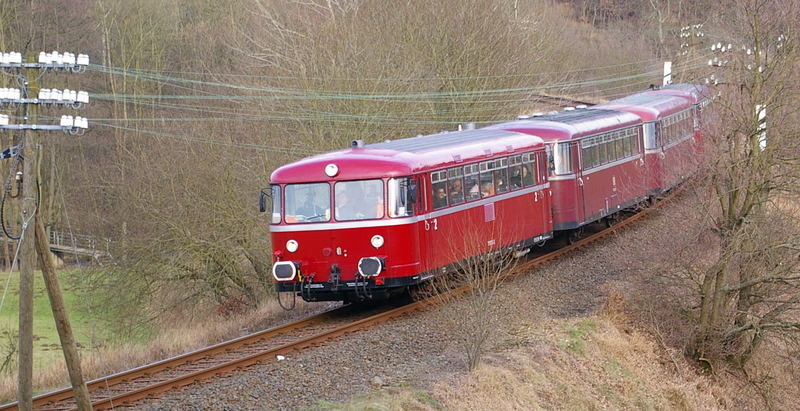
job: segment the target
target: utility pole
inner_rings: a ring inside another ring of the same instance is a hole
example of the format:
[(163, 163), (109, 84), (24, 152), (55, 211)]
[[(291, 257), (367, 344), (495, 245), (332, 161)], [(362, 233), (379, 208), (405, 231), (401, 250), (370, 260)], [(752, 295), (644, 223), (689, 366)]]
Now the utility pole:
[(36, 82), (42, 72), (47, 70), (82, 73), (88, 65), (88, 56), (79, 55), (77, 59), (70, 53), (40, 53), (37, 61), (35, 55), (29, 54), (24, 64), (20, 53), (0, 53), (0, 69), (6, 72), (17, 71), (22, 90), (0, 89), (0, 103), (21, 105), (23, 110), (22, 124), (10, 125), (8, 115), (0, 115), (0, 129), (24, 130), (23, 154), (23, 194), (21, 211), (22, 227), (20, 238), (21, 265), (20, 270), (19, 357), (17, 403), (18, 410), (32, 410), (33, 320), (33, 295), (34, 273), (38, 252), (44, 278), (77, 404), (79, 410), (91, 410), (91, 404), (81, 370), (80, 359), (50, 256), (48, 241), (38, 214), (38, 205), (42, 202), (38, 179), (39, 174), (38, 155), (41, 148), (37, 132), (58, 130), (79, 136), (88, 126), (88, 121), (82, 117), (62, 116), (59, 125), (38, 125), (38, 106), (42, 104), (79, 108), (88, 102), (88, 93), (69, 90), (39, 89)]
[[(36, 264), (36, 254), (33, 238), (33, 230), (28, 230), (36, 209), (37, 192), (36, 185), (37, 142), (35, 132), (31, 130), (25, 130), (22, 154), (24, 159), (23, 170), (23, 187), (21, 213), (22, 227), (20, 237), (21, 257), (19, 295), (19, 341), (18, 408), (25, 411), (32, 410), (33, 332), (33, 303), (34, 271)], [(39, 92), (35, 80), (31, 82), (27, 79), (35, 79), (38, 74), (36, 68), (25, 68), (26, 76), (23, 76), (23, 97)], [(37, 106), (25, 104), (23, 108), (23, 120), (28, 124), (38, 124), (38, 113)], [(33, 60), (32, 56), (28, 56), (29, 61)]]

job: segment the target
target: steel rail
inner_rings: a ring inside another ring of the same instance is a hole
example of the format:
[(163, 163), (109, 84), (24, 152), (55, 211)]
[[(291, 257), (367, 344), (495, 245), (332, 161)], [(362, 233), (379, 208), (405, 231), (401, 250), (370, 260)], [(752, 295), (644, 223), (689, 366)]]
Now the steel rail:
[[(281, 335), (303, 327), (322, 322), (327, 318), (341, 311), (348, 309), (348, 307), (340, 307), (335, 309), (324, 312), (286, 324), (261, 331), (175, 356), (128, 370), (88, 381), (87, 386), (90, 392), (127, 382), (145, 376), (217, 354), (222, 353), (269, 338)], [(33, 407), (38, 409), (49, 404), (66, 400), (73, 397), (72, 388), (65, 388), (39, 395), (33, 398)], [(8, 410), (17, 409), (17, 401), (1, 405), (0, 410)]]
[[(188, 373), (163, 381), (126, 392), (93, 401), (92, 405), (94, 409), (108, 409), (120, 406), (129, 406), (137, 401), (171, 390), (221, 375), (226, 375), (236, 370), (260, 363), (275, 361), (277, 356), (295, 353), (350, 333), (362, 330), (400, 316), (447, 301), (451, 297), (466, 293), (472, 285), (463, 285), (445, 293), (437, 295), (396, 308), (291, 342)], [(349, 307), (345, 306), (282, 326), (266, 330), (120, 373), (90, 381), (90, 391), (127, 382), (134, 379), (214, 355), (229, 352), (238, 347), (256, 342), (263, 339), (283, 334), (322, 321), (333, 314)], [(546, 254), (517, 265), (505, 274), (505, 279), (518, 276), (546, 263), (556, 260), (571, 252), (584, 247), (625, 228), (655, 211), (679, 194), (681, 190), (675, 190), (656, 204), (640, 211), (603, 230), (585, 237), (570, 245), (565, 246)], [(65, 409), (54, 404), (72, 398), (71, 389), (67, 388), (44, 394), (34, 398), (34, 409), (48, 409), (47, 404), (53, 404), (58, 409)], [(0, 410), (16, 409), (16, 403), (11, 403), (1, 406)]]

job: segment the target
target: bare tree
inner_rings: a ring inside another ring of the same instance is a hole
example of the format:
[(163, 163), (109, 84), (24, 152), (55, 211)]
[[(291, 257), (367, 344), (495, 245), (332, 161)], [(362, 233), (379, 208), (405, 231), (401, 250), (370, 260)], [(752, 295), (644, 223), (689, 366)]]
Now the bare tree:
[(489, 250), (486, 245), (486, 238), (494, 238), (497, 243), (502, 244), (503, 238), (501, 224), (484, 229), (459, 227), (454, 229), (462, 234), (447, 237), (454, 238), (449, 244), (437, 248), (442, 252), (448, 252), (456, 261), (434, 277), (428, 290), (441, 304), (441, 312), (448, 327), (448, 335), (452, 337), (463, 352), (467, 369), (471, 371), (477, 367), (493, 336), (498, 332), (500, 325), (500, 287), (523, 253), (519, 248), (520, 244), (508, 244), (498, 249)]
[[(751, 0), (726, 3), (724, 18), (733, 22), (728, 33), (732, 48), (720, 56), (720, 66), (715, 74), (722, 83), (717, 89), (720, 93), (706, 133), (714, 162), (708, 170), (707, 181), (712, 200), (708, 205), (708, 222), (718, 243), (718, 251), (713, 262), (698, 273), (700, 302), (694, 351), (699, 358), (710, 358), (721, 353), (730, 355), (744, 365), (766, 338), (790, 335), (796, 339), (800, 331), (800, 258), (800, 241), (796, 211), (797, 187), (800, 161), (798, 141), (800, 126), (795, 102), (800, 94), (798, 35), (799, 8), (796, 2)], [(766, 110), (766, 128), (760, 117), (761, 110)]]

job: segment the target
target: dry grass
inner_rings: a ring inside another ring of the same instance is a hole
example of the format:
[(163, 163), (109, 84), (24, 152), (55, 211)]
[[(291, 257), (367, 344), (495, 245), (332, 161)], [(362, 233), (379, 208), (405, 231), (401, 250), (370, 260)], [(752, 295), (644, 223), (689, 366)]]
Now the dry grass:
[(450, 376), (432, 389), (432, 395), (406, 388), (393, 388), (342, 404), (324, 404), (325, 408), (398, 410), (403, 409), (433, 410), (440, 409), (456, 410), (608, 409), (650, 409), (695, 410), (728, 408), (731, 393), (724, 389), (712, 378), (696, 374), (685, 362), (675, 363), (664, 357), (649, 336), (618, 324), (601, 314), (597, 316), (547, 321), (539, 323), (523, 324), (510, 331), (503, 350), (487, 355), (486, 359), (473, 373)]
[(721, 406), (713, 394), (713, 384), (706, 378), (697, 376), (684, 367), (674, 371), (672, 364), (660, 357), (654, 344), (647, 336), (631, 330), (623, 331), (609, 320), (598, 317), (549, 321), (522, 331), (528, 340), (517, 348), (496, 354), (475, 372), (460, 379), (457, 383), (437, 388), (436, 395), (448, 409), (598, 409), (602, 408), (675, 409), (715, 409)]
[[(142, 365), (200, 348), (239, 336), (324, 309), (329, 305), (319, 303), (309, 304), (299, 301), (294, 311), (288, 312), (282, 310), (273, 299), (252, 312), (225, 318), (218, 317), (210, 318), (167, 329), (154, 339), (146, 344), (126, 344), (81, 352), (84, 375), (87, 381), (102, 376), (127, 370)], [(55, 361), (54, 365), (44, 370), (35, 373), (33, 382), (35, 392), (40, 393), (68, 385), (69, 381), (63, 361)], [(0, 401), (5, 402), (14, 400), (17, 385), (16, 374), (0, 376)], [(254, 328), (254, 323), (260, 326)]]

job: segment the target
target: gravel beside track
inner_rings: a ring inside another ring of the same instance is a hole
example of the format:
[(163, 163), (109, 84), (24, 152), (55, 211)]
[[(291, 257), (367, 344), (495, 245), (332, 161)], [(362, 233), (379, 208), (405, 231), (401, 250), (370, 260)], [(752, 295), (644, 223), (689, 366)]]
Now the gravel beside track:
[[(137, 404), (135, 408), (150, 410), (177, 409), (281, 409), (314, 408), (319, 401), (343, 401), (355, 395), (368, 393), (379, 388), (375, 385), (377, 376), (386, 385), (406, 385), (429, 391), (434, 385), (464, 372), (463, 359), (458, 347), (447, 333), (448, 323), (442, 310), (434, 308), (340, 338), (325, 345), (308, 349), (284, 360), (240, 370), (229, 377), (191, 385), (184, 389), (166, 393), (160, 398)], [(501, 290), (501, 316), (507, 329), (516, 323), (529, 322), (546, 317), (567, 317), (584, 315), (598, 309), (606, 300), (607, 285), (619, 278), (619, 273), (608, 261), (608, 253), (603, 252), (616, 241), (612, 238), (578, 251), (505, 284)], [(642, 221), (636, 226), (646, 226), (649, 221)]]

